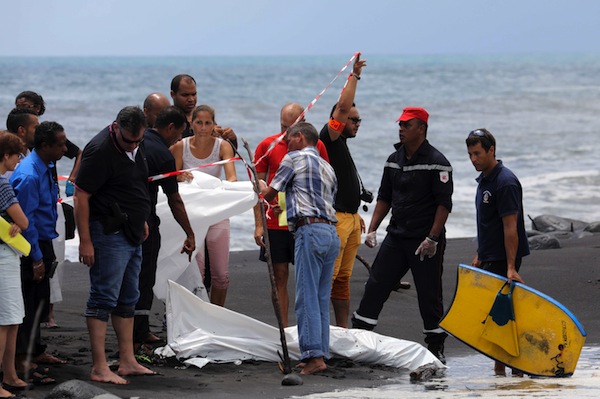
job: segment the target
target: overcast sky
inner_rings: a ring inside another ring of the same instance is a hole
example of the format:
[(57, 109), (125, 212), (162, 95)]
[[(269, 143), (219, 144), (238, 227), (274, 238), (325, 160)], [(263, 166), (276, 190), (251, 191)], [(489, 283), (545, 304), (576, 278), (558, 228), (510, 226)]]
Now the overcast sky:
[(0, 56), (147, 55), (300, 55), (346, 54), (361, 50), (364, 54), (502, 54), (525, 53), (600, 53), (600, 1), (592, 0), (412, 0), (345, 0), (174, 0), (106, 0), (94, 1), (72, 0), (8, 0), (0, 2), (1, 27)]

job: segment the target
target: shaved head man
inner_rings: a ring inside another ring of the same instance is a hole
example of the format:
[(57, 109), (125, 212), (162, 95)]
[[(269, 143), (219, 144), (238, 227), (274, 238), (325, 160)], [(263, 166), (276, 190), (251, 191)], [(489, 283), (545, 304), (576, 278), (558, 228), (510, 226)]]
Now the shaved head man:
[(146, 97), (143, 106), (143, 111), (146, 117), (147, 127), (153, 128), (158, 114), (158, 113), (171, 105), (169, 100), (164, 94), (160, 93), (152, 93)]

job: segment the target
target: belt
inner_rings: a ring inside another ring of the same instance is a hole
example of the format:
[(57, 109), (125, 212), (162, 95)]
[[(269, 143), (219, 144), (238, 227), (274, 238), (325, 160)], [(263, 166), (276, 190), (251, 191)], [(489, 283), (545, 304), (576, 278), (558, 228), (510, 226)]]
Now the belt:
[(295, 228), (298, 228), (307, 224), (322, 223), (328, 224), (330, 225), (334, 225), (334, 222), (331, 221), (327, 219), (315, 217), (301, 217), (295, 224)]

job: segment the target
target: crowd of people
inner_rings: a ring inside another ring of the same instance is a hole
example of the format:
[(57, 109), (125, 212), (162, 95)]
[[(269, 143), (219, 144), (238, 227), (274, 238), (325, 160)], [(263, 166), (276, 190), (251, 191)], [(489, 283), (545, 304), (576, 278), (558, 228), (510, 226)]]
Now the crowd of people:
[[(7, 243), (0, 243), (0, 355), (3, 375), (0, 397), (8, 397), (35, 384), (55, 383), (47, 364), (61, 364), (65, 361), (47, 352), (40, 333), (40, 323), (55, 324), (50, 299), (50, 281), (57, 264), (54, 247), (59, 197), (56, 163), (65, 155), (76, 160), (67, 180), (65, 195), (73, 195), (74, 217), (79, 237), (79, 261), (89, 267), (90, 291), (85, 311), (92, 356), (91, 381), (127, 384), (126, 376), (155, 374), (134, 356), (146, 344), (162, 343), (163, 339), (150, 331), (149, 318), (161, 239), (156, 207), (159, 188), (165, 193), (171, 213), (186, 235), (180, 252), (198, 265), (214, 305), (225, 306), (229, 281), (229, 219), (210, 225), (205, 239), (198, 243), (187, 213), (177, 184), (194, 179), (188, 170), (202, 166), (201, 171), (232, 182), (238, 180), (233, 163), (217, 163), (234, 157), (238, 140), (232, 128), (218, 126), (213, 107), (197, 104), (196, 80), (185, 73), (172, 78), (170, 98), (161, 93), (150, 93), (141, 107), (127, 106), (81, 149), (68, 140), (65, 130), (58, 122), (38, 120), (47, 106), (40, 95), (29, 90), (19, 94), (6, 122), (7, 132), (0, 132), (0, 214), (8, 223), (8, 235), (22, 234), (31, 245), (30, 253), (18, 255)], [(367, 227), (358, 213), (361, 201), (371, 202), (374, 196), (363, 187), (347, 141), (357, 136), (362, 121), (354, 100), (366, 62), (357, 55), (344, 89), (320, 132), (304, 119), (304, 108), (295, 102), (283, 105), (280, 115), (281, 132), (265, 138), (257, 147), (254, 162), (262, 196), (255, 208), (255, 237), (262, 261), (272, 261), (282, 326), (289, 325), (288, 309), (292, 301), (298, 326), (301, 361), (298, 365), (304, 375), (326, 370), (329, 353), (330, 302), (337, 326), (372, 330), (389, 295), (409, 270), (414, 278), (427, 348), (444, 363), (445, 332), (438, 326), (443, 314), (442, 280), (446, 221), (452, 209), (452, 165), (427, 139), (429, 113), (421, 107), (406, 107), (398, 119), (400, 141), (385, 163), (371, 224)], [(485, 128), (470, 132), (466, 140), (469, 157), (480, 175), (476, 201), (479, 248), (472, 264), (519, 282), (521, 259), (529, 253), (523, 222), (522, 191), (518, 179), (496, 157), (496, 140)], [(376, 231), (391, 210), (391, 218), (357, 310), (350, 313), (350, 279), (363, 232), (366, 246), (378, 246)], [(110, 318), (119, 343), (119, 365), (116, 371), (110, 369), (105, 354), (105, 339)], [(295, 264), (295, 298), (291, 301), (288, 293), (289, 263)], [(149, 182), (147, 177), (177, 171), (166, 178)], [(504, 374), (504, 365), (496, 364), (496, 374)], [(268, 214), (266, 226), (261, 216), (263, 209)]]

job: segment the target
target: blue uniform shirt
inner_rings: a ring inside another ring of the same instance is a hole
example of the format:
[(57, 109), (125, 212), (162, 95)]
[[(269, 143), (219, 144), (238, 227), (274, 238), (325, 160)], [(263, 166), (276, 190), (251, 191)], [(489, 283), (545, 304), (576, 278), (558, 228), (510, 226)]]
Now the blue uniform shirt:
[(498, 160), (498, 163), (488, 176), (481, 175), (477, 178), (478, 184), (476, 199), (478, 242), (478, 260), (485, 262), (506, 260), (502, 217), (517, 213), (517, 229), (519, 242), (516, 255), (517, 259), (530, 254), (529, 247), (525, 229), (522, 199), (522, 187), (517, 177), (507, 168), (503, 166), (502, 161)]
[(30, 257), (35, 262), (42, 259), (42, 253), (38, 244), (38, 240), (52, 240), (58, 236), (56, 230), (58, 191), (58, 186), (53, 180), (51, 170), (55, 164), (45, 164), (34, 149), (29, 155), (22, 160), (10, 178), (10, 182), (14, 190), (20, 205), (29, 222), (28, 228), (21, 232), (31, 245)]

